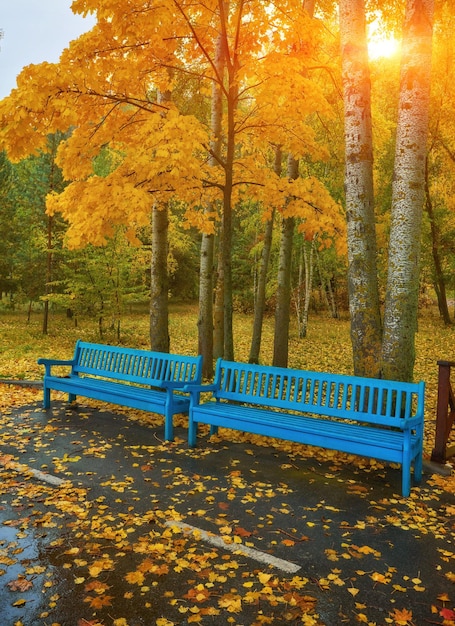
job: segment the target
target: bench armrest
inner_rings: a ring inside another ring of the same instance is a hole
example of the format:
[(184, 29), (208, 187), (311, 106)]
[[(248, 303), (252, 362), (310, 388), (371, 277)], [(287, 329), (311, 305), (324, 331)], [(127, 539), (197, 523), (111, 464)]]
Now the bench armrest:
[(201, 393), (210, 392), (214, 392), (218, 389), (218, 385), (213, 383), (211, 384), (198, 384), (195, 383), (191, 384), (186, 384), (182, 391), (190, 393), (190, 401), (192, 407), (199, 404), (200, 397)]
[(199, 394), (205, 392), (215, 391), (218, 389), (218, 385), (214, 384), (215, 383), (209, 384), (195, 384), (188, 383), (183, 387), (183, 391), (187, 392), (192, 394), (195, 393)]
[(74, 359), (68, 360), (55, 359), (43, 358), (39, 358), (36, 362), (40, 365), (45, 365), (45, 374), (49, 376), (51, 372), (51, 366), (67, 366), (72, 367), (75, 363)]
[(158, 382), (158, 386), (161, 388), (170, 390), (175, 389), (182, 389), (187, 385), (187, 381), (176, 381), (162, 380)]

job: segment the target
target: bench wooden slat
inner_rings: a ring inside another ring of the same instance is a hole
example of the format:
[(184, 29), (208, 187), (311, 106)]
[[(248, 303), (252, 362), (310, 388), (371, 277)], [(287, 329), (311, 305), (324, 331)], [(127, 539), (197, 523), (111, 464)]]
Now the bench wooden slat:
[[(74, 401), (78, 395), (165, 415), (165, 439), (173, 440), (173, 415), (180, 413), (187, 413), (189, 409), (189, 396), (183, 392), (184, 384), (200, 384), (202, 376), (202, 357), (163, 353), (77, 341), (73, 359), (66, 361), (41, 358), (37, 362), (45, 366), (44, 385), (44, 408), (50, 408), (50, 389), (68, 392), (68, 401)], [(57, 376), (52, 373), (52, 367), (67, 365), (70, 369), (68, 377)]]
[[(220, 426), (289, 440), (305, 444), (321, 446), (402, 464), (402, 495), (409, 495), (412, 465), (415, 481), (421, 480), (422, 466), (424, 405), (425, 383), (410, 383), (366, 378), (322, 372), (315, 372), (233, 362), (218, 359), (213, 386), (186, 386), (191, 395), (188, 441), (190, 446), (196, 445), (197, 427), (199, 422), (210, 424), (212, 433)], [(210, 390), (213, 394), (211, 399), (201, 399), (201, 393)]]

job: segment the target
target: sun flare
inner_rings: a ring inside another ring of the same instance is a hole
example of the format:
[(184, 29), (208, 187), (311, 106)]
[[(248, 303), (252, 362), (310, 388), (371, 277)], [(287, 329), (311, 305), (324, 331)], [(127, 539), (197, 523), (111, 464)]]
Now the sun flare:
[(377, 35), (373, 35), (368, 42), (368, 47), (369, 57), (374, 60), (383, 57), (389, 57), (393, 56), (399, 52), (400, 48), (400, 43), (395, 38), (391, 36), (387, 37), (382, 37)]

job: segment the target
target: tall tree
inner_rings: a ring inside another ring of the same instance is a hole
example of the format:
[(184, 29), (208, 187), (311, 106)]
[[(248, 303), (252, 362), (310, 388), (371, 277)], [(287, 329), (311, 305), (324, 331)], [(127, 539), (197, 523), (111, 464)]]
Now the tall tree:
[[(264, 238), (257, 287), (255, 298), (253, 329), (249, 357), (249, 363), (259, 363), (260, 349), (261, 345), (263, 321), (265, 309), (266, 297), (267, 275), (268, 271), (272, 245), (274, 221), (275, 219), (275, 210), (273, 207), (270, 216), (266, 222), (264, 234)], [(275, 146), (274, 171), (277, 176), (281, 177), (282, 161), (282, 153), (281, 146)]]
[(415, 336), (417, 325), (420, 257), (420, 246), (422, 215), (425, 198), (425, 166), (426, 160), (430, 94), (430, 81), (434, 4), (433, 0), (407, 0), (403, 31), (402, 56), (397, 132), (393, 181), (391, 228), (389, 247), (388, 273), (384, 320), (384, 332), (382, 350), (382, 375), (386, 378), (401, 380), (412, 380), (415, 357)]
[[(168, 294), (169, 290), (167, 260), (168, 256), (168, 228), (169, 224), (168, 211), (168, 202), (159, 203), (154, 202), (152, 212), (152, 244), (151, 267), (150, 314), (150, 344), (152, 351), (169, 352), (170, 342), (168, 322)], [(171, 107), (171, 93), (169, 89), (163, 92), (158, 90), (157, 99), (158, 104), (163, 107), (163, 112)]]
[(431, 247), (434, 269), (434, 286), (437, 298), (439, 311), (443, 320), (446, 325), (451, 325), (450, 315), (448, 306), (446, 284), (444, 275), (441, 251), (441, 235), (438, 222), (436, 218), (430, 187), (428, 165), (429, 158), (427, 155), (425, 169), (425, 207), (430, 225), (431, 241)]
[(428, 124), (433, 13), (433, 0), (407, 0), (404, 20), (399, 103), (394, 168), (386, 298), (382, 338), (377, 285), (376, 248), (373, 201), (372, 154), (370, 99), (370, 81), (365, 32), (365, 6), (363, 0), (340, 3), (340, 19), (343, 65), (344, 98), (345, 102), (346, 202), (348, 223), (349, 283), (355, 373), (401, 380), (412, 380), (414, 360), (414, 341), (417, 324), (420, 243), (425, 184), (425, 164)]
[[(198, 337), (198, 351), (203, 357), (203, 376), (210, 379), (213, 374), (214, 325), (213, 306), (214, 260), (215, 235), (213, 231), (214, 227), (214, 217), (216, 206), (210, 204), (205, 208), (209, 218), (210, 229), (202, 234), (200, 255)], [(220, 33), (217, 38), (214, 65), (216, 79), (212, 82), (211, 97), (211, 138), (210, 143), (209, 166), (216, 168), (221, 167), (222, 139), (223, 100), (221, 87), (224, 82), (224, 43)]]
[[(293, 239), (295, 227), (295, 216), (283, 216), (281, 228), (281, 232), (276, 302), (273, 359), (273, 364), (277, 366), (287, 367), (288, 363), (288, 351), (291, 297), (291, 267), (292, 259)], [(291, 155), (288, 155), (288, 177), (292, 180), (296, 180), (299, 174), (298, 171), (299, 165), (298, 160)]]
[[(329, 196), (314, 179), (295, 186), (269, 172), (269, 145), (283, 144), (283, 149), (299, 158), (305, 155), (318, 158), (324, 151), (308, 121), (316, 111), (324, 118), (330, 111), (321, 89), (309, 79), (308, 68), (313, 62), (322, 30), (316, 20), (311, 21), (300, 0), (282, 0), (274, 6), (255, 0), (217, 0), (211, 3), (167, 0), (157, 3), (139, 0), (129, 3), (114, 3), (110, 0), (74, 0), (73, 9), (83, 13), (94, 11), (98, 20), (92, 31), (70, 44), (58, 63), (27, 67), (18, 79), (18, 89), (0, 103), (0, 145), (7, 147), (10, 156), (18, 159), (43, 145), (43, 137), (52, 130), (74, 128), (73, 134), (59, 150), (58, 161), (70, 183), (64, 193), (48, 198), (48, 211), (58, 211), (69, 221), (68, 240), (71, 246), (102, 245), (118, 224), (128, 224), (130, 241), (135, 241), (136, 231), (150, 223), (151, 206), (163, 207), (172, 197), (186, 204), (188, 222), (205, 230), (207, 221), (206, 206), (222, 205), (222, 268), (224, 276), (225, 357), (233, 356), (231, 251), (233, 212), (243, 193), (247, 192), (267, 210), (284, 206), (284, 198), (295, 196), (287, 209), (311, 221), (311, 228), (319, 229), (318, 211), (329, 214), (338, 210)], [(208, 118), (187, 101), (158, 102), (156, 92), (176, 91), (175, 86), (190, 79), (198, 82), (201, 94), (209, 94), (212, 82), (217, 82), (223, 99), (222, 138), (218, 167), (210, 166), (212, 132)], [(116, 166), (105, 177), (98, 176), (93, 169), (94, 159), (108, 144), (117, 156)], [(216, 42), (221, 38), (226, 70), (225, 80), (216, 71)], [(331, 230), (330, 220), (325, 221), (324, 228)]]
[(355, 375), (374, 376), (378, 374), (380, 365), (378, 359), (381, 349), (382, 331), (376, 259), (377, 255), (375, 224), (373, 179), (373, 145), (371, 107), (371, 90), (366, 33), (365, 0), (339, 0), (342, 61), (342, 70), (345, 129), (345, 178), (348, 251), (348, 284), (352, 342)]

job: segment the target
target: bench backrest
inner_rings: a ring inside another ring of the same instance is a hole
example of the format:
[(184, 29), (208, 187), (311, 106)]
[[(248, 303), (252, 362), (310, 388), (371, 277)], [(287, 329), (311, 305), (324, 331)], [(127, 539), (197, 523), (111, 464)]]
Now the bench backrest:
[(160, 381), (190, 382), (200, 384), (202, 377), (202, 356), (188, 356), (119, 347), (78, 341), (75, 348), (73, 372), (82, 375), (104, 377), (144, 385), (159, 386)]
[(216, 398), (289, 410), (355, 420), (402, 428), (406, 420), (417, 416), (423, 420), (424, 408), (424, 383), (410, 383), (318, 372), (232, 362), (219, 359), (217, 362), (214, 381), (217, 385)]

